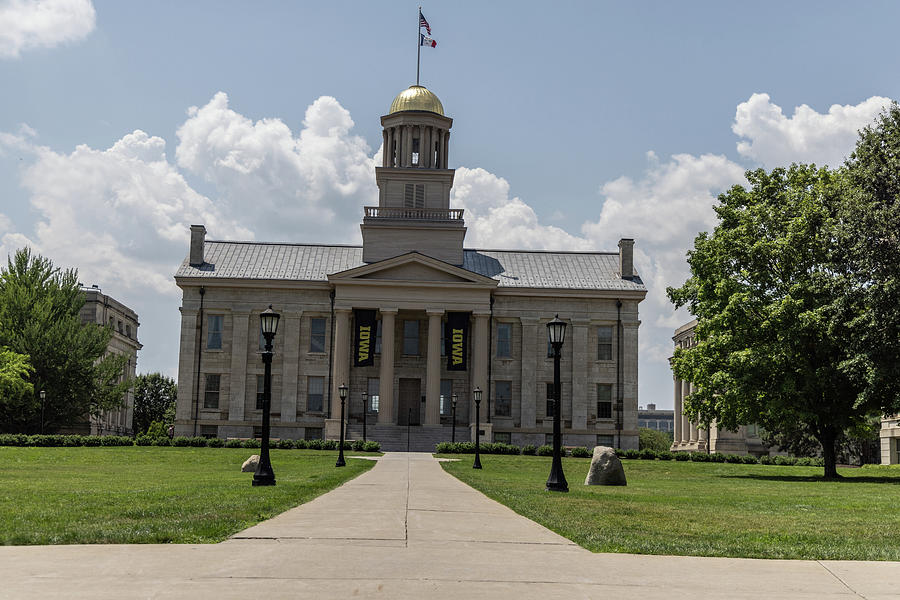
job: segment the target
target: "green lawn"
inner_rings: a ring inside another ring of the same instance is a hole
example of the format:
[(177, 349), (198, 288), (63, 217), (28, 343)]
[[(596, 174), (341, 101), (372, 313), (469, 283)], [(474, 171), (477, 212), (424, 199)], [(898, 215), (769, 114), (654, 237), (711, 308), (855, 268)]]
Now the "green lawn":
[(842, 481), (822, 481), (822, 468), (632, 460), (623, 461), (628, 481), (627, 487), (583, 486), (590, 459), (565, 458), (563, 463), (570, 490), (568, 494), (543, 491), (552, 460), (547, 457), (482, 455), (483, 471), (472, 470), (472, 456), (463, 456), (460, 462), (442, 462), (443, 468), (466, 483), (521, 514), (595, 552), (808, 559), (900, 560), (900, 469), (885, 467), (840, 470)]
[(244, 449), (168, 447), (120, 447), (64, 448), (0, 447), (0, 544), (163, 543), (211, 543), (314, 498), (372, 467), (375, 461), (348, 459), (346, 468), (334, 468), (337, 451), (271, 450), (271, 459), (278, 483), (273, 487), (251, 487), (252, 473), (240, 473), (242, 461), (260, 450)]

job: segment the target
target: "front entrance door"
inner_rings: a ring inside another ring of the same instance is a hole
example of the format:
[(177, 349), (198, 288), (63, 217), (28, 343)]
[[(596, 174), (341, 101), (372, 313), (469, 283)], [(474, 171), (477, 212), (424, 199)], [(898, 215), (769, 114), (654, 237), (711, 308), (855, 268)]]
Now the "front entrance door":
[(399, 392), (398, 425), (420, 425), (421, 383), (421, 379), (403, 378), (399, 378)]

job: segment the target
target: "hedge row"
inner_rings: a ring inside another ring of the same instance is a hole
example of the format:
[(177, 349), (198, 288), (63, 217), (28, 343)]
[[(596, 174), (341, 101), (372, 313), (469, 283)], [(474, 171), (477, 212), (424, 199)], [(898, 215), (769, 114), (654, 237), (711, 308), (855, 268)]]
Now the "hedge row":
[[(664, 460), (750, 464), (793, 466), (824, 466), (823, 458), (802, 458), (782, 456), (764, 456), (758, 459), (754, 456), (716, 453), (655, 451), (650, 449), (638, 450), (628, 450), (616, 449), (616, 455), (623, 459)], [(481, 443), (480, 454), (495, 454), (552, 456), (552, 446), (548, 445), (537, 446), (529, 445), (522, 447), (500, 443)], [(435, 452), (442, 454), (474, 454), (476, 445), (471, 442), (441, 442), (436, 445)], [(573, 457), (588, 458), (592, 457), (592, 451), (585, 447), (575, 447), (569, 449), (563, 448), (563, 455), (569, 455)]]
[[(223, 440), (219, 438), (189, 437), (155, 437), (140, 435), (135, 438), (124, 436), (43, 435), (42, 435), (0, 434), (0, 446), (61, 447), (92, 446), (154, 446), (256, 448), (260, 448), (260, 439), (235, 439)], [(336, 440), (297, 440), (284, 439), (280, 440), (270, 440), (270, 448), (289, 449), (302, 449), (335, 450), (339, 447)], [(345, 441), (344, 450), (371, 452), (380, 452), (380, 444), (375, 441)]]

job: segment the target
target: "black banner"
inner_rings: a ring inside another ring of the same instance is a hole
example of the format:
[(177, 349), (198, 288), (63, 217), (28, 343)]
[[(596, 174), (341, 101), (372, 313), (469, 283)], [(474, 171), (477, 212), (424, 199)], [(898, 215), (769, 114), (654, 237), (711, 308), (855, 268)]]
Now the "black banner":
[(354, 349), (354, 366), (372, 366), (374, 363), (374, 358), (376, 335), (376, 310), (369, 310), (355, 309), (355, 316)]
[(449, 312), (445, 332), (445, 339), (446, 353), (448, 360), (447, 369), (450, 371), (465, 371), (467, 368), (469, 327), (470, 313), (466, 312)]

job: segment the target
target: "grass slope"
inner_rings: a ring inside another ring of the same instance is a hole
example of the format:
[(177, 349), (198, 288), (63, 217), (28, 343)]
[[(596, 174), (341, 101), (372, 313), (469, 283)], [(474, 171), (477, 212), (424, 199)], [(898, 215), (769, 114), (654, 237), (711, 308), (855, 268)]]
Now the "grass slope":
[(563, 463), (570, 490), (568, 494), (543, 491), (552, 460), (542, 456), (482, 456), (483, 471), (471, 469), (471, 456), (459, 462), (442, 462), (443, 468), (461, 480), (521, 514), (595, 552), (804, 559), (900, 560), (900, 470), (888, 468), (841, 469), (842, 481), (822, 481), (821, 468), (631, 460), (623, 461), (628, 481), (627, 487), (583, 486), (590, 459), (565, 458)]
[(252, 473), (240, 473), (241, 462), (259, 450), (172, 447), (44, 448), (0, 447), (0, 544), (169, 543), (212, 543), (320, 495), (374, 466), (373, 460), (348, 460), (346, 468), (334, 468), (337, 451), (271, 450), (271, 458), (278, 482), (275, 487), (251, 487)]

